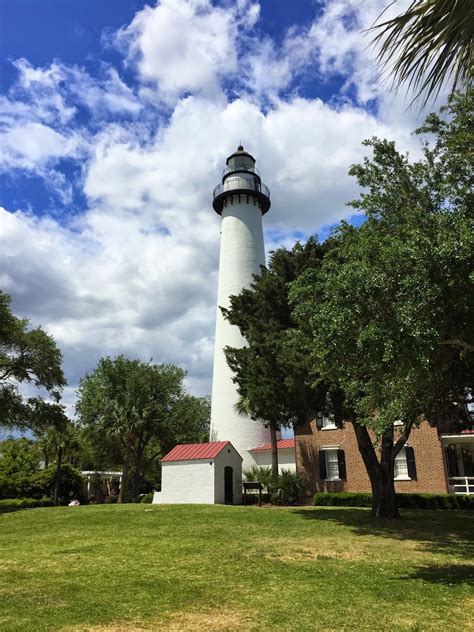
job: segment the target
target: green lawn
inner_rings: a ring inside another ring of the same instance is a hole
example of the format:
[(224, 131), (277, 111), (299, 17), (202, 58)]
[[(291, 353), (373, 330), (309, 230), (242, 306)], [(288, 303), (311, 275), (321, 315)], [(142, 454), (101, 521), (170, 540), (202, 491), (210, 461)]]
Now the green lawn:
[(406, 512), (403, 521), (391, 524), (374, 522), (365, 509), (321, 508), (275, 508), (207, 506), (109, 506), (43, 508), (0, 515), (0, 630), (34, 632), (64, 630), (104, 632), (154, 630), (471, 630), (474, 609), (473, 564), (474, 520), (468, 512)]

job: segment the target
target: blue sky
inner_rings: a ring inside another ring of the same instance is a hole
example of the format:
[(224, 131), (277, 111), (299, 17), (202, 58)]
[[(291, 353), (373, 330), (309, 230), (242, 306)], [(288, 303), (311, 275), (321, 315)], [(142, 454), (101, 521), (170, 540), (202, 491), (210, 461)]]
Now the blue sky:
[[(345, 203), (358, 193), (346, 171), (365, 154), (361, 141), (372, 135), (394, 138), (404, 150), (418, 151), (411, 133), (423, 114), (408, 110), (404, 94), (390, 94), (378, 78), (373, 54), (362, 31), (374, 22), (387, 0), (256, 1), (166, 0), (145, 3), (133, 0), (69, 1), (4, 0), (0, 5), (1, 134), (0, 249), (0, 287), (12, 296), (14, 311), (53, 334), (62, 350), (69, 383), (64, 400), (71, 406), (79, 377), (93, 369), (100, 356), (119, 354), (177, 364), (187, 369), (189, 389), (198, 394), (210, 393), (219, 243), (219, 220), (211, 208), (211, 195), (226, 157), (240, 141), (257, 159), (257, 164), (272, 193), (272, 209), (263, 219), (268, 251), (315, 233), (324, 238), (333, 224), (352, 215)], [(390, 9), (400, 13), (408, 2), (403, 0)]]

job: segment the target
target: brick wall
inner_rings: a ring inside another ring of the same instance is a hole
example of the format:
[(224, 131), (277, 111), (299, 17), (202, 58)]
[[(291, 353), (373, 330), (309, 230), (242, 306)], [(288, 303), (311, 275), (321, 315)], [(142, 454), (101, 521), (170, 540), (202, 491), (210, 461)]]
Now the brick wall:
[[(316, 491), (337, 492), (341, 491), (360, 492), (370, 492), (371, 488), (369, 479), (358, 448), (353, 425), (347, 422), (341, 429), (318, 429), (315, 420), (295, 430), (296, 446), (296, 458), (297, 470), (304, 483), (305, 495), (309, 503)], [(443, 493), (447, 492), (447, 486), (442, 448), (437, 429), (430, 426), (427, 422), (423, 422), (420, 427), (412, 430), (407, 446), (413, 447), (417, 474), (417, 480), (397, 481), (395, 487), (397, 492), (410, 492)], [(319, 450), (328, 446), (344, 450), (347, 475), (347, 481), (324, 481), (319, 478)]]

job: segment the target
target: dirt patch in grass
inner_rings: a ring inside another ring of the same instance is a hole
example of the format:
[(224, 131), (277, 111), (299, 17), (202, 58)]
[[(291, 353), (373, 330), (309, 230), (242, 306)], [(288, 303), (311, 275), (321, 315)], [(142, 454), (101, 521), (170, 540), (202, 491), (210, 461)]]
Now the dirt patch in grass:
[[(253, 630), (256, 626), (252, 622), (252, 616), (249, 612), (233, 611), (214, 610), (210, 611), (195, 613), (178, 613), (170, 617), (169, 621), (154, 629), (165, 631), (168, 630), (173, 632), (178, 631), (199, 631), (211, 630), (215, 631), (238, 630)], [(257, 620), (254, 613), (253, 620)]]
[(376, 563), (380, 562), (397, 561), (405, 554), (410, 556), (410, 560), (417, 560), (421, 562), (432, 555), (424, 550), (423, 543), (410, 540), (396, 541), (396, 547), (390, 539), (383, 539), (372, 536), (367, 536), (363, 538), (353, 539), (348, 547), (348, 541), (333, 537), (307, 538), (272, 540), (265, 539), (258, 542), (259, 551), (264, 551), (264, 555), (267, 559), (284, 561), (339, 560), (356, 561), (364, 559), (372, 561)]
[[(252, 613), (219, 609), (202, 612), (176, 613), (168, 614), (159, 620), (147, 623), (112, 623), (107, 625), (72, 627), (63, 628), (64, 632), (149, 632), (150, 630), (162, 632), (177, 632), (190, 631), (203, 632), (209, 630), (219, 632), (234, 630), (246, 631), (257, 629), (252, 620)], [(254, 622), (257, 616), (253, 612)]]
[(65, 632), (133, 632), (146, 632), (150, 630), (150, 628), (142, 627), (142, 625), (131, 623), (117, 623), (119, 622), (105, 625), (83, 626), (85, 625), (61, 628)]
[(351, 545), (350, 549), (343, 543), (332, 538), (324, 538), (320, 539), (304, 539), (290, 540), (286, 539), (282, 540), (272, 541), (267, 540), (259, 542), (259, 547), (264, 549), (264, 556), (268, 559), (286, 561), (308, 561), (322, 559), (358, 560), (363, 558), (366, 554), (366, 547), (358, 545)]

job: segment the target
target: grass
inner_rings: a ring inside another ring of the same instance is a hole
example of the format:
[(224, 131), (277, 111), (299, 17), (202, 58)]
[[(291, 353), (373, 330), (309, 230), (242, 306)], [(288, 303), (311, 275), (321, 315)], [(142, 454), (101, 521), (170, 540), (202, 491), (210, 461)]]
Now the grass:
[(472, 513), (407, 511), (402, 522), (374, 523), (366, 509), (330, 508), (261, 508), (257, 507), (114, 505), (71, 508), (41, 508), (0, 515), (0, 630), (9, 631), (135, 632), (147, 630), (471, 630), (474, 605), (472, 585), (474, 528)]

